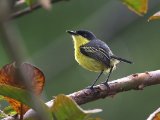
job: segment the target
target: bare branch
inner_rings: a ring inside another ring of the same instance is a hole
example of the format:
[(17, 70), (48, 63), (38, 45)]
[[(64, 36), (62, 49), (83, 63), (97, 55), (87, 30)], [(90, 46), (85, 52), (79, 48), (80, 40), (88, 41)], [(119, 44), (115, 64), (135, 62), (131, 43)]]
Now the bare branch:
[[(33, 4), (32, 7), (27, 7), (23, 9), (17, 11), (13, 13), (12, 14), (10, 17), (11, 18), (17, 18), (28, 14), (35, 11), (36, 10), (42, 7), (40, 3), (35, 3), (37, 4)], [(68, 1), (66, 0), (51, 0), (51, 3), (55, 3), (63, 1)], [(20, 4), (22, 4), (21, 2)], [(18, 4), (19, 6), (19, 3)]]
[[(153, 85), (160, 84), (160, 70), (158, 70), (156, 71), (147, 72), (141, 73), (133, 74), (126, 77), (122, 78), (109, 82), (110, 90), (103, 84), (102, 84), (95, 86), (93, 90), (89, 89), (84, 89), (74, 93), (67, 95), (70, 97), (75, 100), (77, 104), (81, 105), (98, 99), (103, 98), (114, 95), (120, 92), (123, 92), (133, 90), (143, 90), (144, 87)], [(51, 101), (47, 103), (48, 105)], [(52, 102), (51, 106), (53, 104)]]

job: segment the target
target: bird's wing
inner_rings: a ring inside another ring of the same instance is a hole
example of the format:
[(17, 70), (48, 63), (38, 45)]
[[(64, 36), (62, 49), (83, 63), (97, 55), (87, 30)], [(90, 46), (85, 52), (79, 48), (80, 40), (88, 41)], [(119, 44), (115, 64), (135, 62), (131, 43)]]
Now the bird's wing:
[(85, 55), (96, 60), (101, 62), (108, 67), (110, 67), (110, 59), (111, 59), (109, 54), (108, 51), (109, 51), (107, 47), (109, 46), (104, 46), (104, 43), (97, 41), (90, 41), (90, 42), (86, 44), (81, 46), (80, 48), (80, 52)]

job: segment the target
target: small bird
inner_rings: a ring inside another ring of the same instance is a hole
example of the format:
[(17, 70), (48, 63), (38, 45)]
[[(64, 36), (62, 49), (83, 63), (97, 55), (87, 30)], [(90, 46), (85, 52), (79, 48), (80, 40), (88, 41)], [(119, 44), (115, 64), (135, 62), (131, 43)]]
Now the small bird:
[(93, 89), (93, 87), (96, 83), (98, 79), (99, 79), (103, 72), (105, 72), (109, 73), (107, 78), (105, 82), (102, 84), (104, 84), (108, 87), (109, 87), (108, 82), (110, 76), (112, 72), (116, 67), (116, 64), (120, 62), (121, 61), (132, 64), (132, 62), (128, 60), (115, 56), (110, 49), (106, 43), (98, 39), (92, 32), (85, 30), (78, 30), (76, 31), (69, 30), (65, 31), (67, 32), (72, 36), (74, 45), (75, 60), (84, 68), (90, 71), (99, 72), (99, 74), (91, 86), (90, 86), (87, 88)]

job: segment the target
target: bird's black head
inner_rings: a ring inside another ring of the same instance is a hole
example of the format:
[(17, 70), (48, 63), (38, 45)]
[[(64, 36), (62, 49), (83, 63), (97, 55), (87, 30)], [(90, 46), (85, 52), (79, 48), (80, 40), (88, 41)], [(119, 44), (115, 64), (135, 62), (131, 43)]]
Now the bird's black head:
[(68, 30), (67, 32), (72, 35), (79, 35), (89, 40), (92, 40), (96, 38), (96, 36), (91, 32), (86, 30), (82, 30), (72, 31)]

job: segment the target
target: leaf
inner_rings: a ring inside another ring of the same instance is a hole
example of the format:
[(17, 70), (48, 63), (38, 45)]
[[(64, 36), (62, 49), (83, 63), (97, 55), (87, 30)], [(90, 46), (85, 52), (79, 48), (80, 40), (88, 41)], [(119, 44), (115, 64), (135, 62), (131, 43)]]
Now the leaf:
[(128, 6), (129, 9), (136, 13), (140, 15), (143, 15), (147, 13), (148, 7), (148, 0), (122, 0), (123, 3)]
[(29, 6), (31, 6), (33, 2), (33, 0), (25, 0), (25, 3)]
[[(23, 81), (21, 76), (18, 73), (19, 69), (15, 67), (15, 63), (11, 63), (13, 64), (8, 64), (3, 67), (0, 71), (0, 84), (4, 84), (12, 86), (23, 89), (26, 89), (26, 87)], [(37, 68), (27, 63), (25, 63), (21, 65), (20, 70), (22, 70), (25, 75), (26, 79), (31, 83), (35, 94), (38, 95), (40, 95), (43, 89), (45, 79), (43, 73)], [(24, 114), (29, 108), (28, 106), (24, 105), (23, 106), (20, 102), (9, 97), (5, 97), (5, 98), (11, 105), (19, 114), (22, 113)]]
[(25, 0), (25, 2), (27, 5), (31, 7), (33, 4), (37, 2), (37, 0)]
[[(34, 109), (35, 110), (37, 110), (37, 106), (33, 105), (35, 104), (29, 99), (31, 99), (28, 91), (27, 91), (23, 89), (7, 85), (1, 84), (0, 85), (0, 95), (6, 96), (17, 100), (26, 105)], [(39, 104), (43, 110), (41, 111), (45, 112), (45, 115), (49, 118), (46, 120), (50, 119), (48, 120), (52, 120), (51, 114), (49, 109), (45, 104), (45, 103), (40, 100), (36, 97), (32, 98), (39, 103)]]
[(4, 108), (3, 111), (4, 113), (10, 116), (16, 115), (17, 113), (13, 108), (12, 106), (8, 106)]
[(0, 95), (0, 102), (5, 100), (4, 96)]
[(76, 117), (76, 120), (101, 120), (98, 118), (88, 118), (89, 114), (94, 113), (100, 112), (103, 110), (99, 109), (89, 110), (84, 110), (77, 105), (72, 99), (62, 94), (60, 95), (58, 95), (55, 99), (53, 106), (51, 107), (51, 111), (52, 111), (54, 115), (54, 119), (57, 120), (75, 120)]
[(157, 12), (153, 15), (150, 17), (149, 17), (148, 21), (152, 20), (156, 20), (160, 19), (160, 11), (158, 12)]
[(0, 118), (1, 120), (6, 117), (8, 117), (4, 112), (0, 110)]
[(17, 100), (25, 104), (30, 106), (31, 108), (32, 104), (28, 101), (30, 101), (29, 97), (29, 93), (23, 89), (11, 86), (10, 85), (0, 84), (0, 95), (6, 96)]
[(147, 120), (160, 120), (160, 108), (159, 108), (151, 114), (148, 118)]

